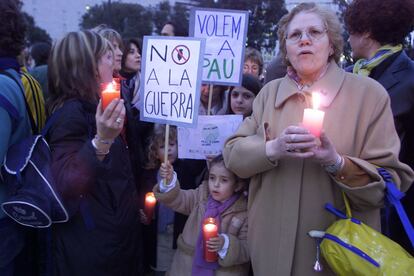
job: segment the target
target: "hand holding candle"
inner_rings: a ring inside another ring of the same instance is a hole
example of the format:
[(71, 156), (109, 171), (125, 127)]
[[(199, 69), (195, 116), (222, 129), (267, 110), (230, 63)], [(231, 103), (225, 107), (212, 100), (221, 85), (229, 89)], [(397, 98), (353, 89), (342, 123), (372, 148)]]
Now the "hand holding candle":
[(307, 108), (304, 110), (303, 121), (302, 123), (304, 127), (308, 129), (314, 136), (319, 137), (323, 126), (324, 114), (324, 112), (319, 110), (318, 109), (320, 102), (320, 94), (315, 92), (312, 95), (313, 109)]
[(105, 86), (105, 88), (101, 93), (102, 107), (103, 111), (109, 104), (112, 100), (121, 98), (120, 97), (120, 87), (115, 82), (109, 83)]
[(207, 241), (211, 238), (217, 237), (218, 235), (218, 227), (214, 218), (206, 218), (203, 224), (203, 239), (204, 257), (206, 262), (213, 262), (217, 261), (218, 257), (217, 252), (212, 252), (208, 250), (207, 245)]
[(148, 225), (151, 221), (153, 216), (154, 209), (156, 204), (156, 200), (155, 196), (153, 192), (148, 192), (145, 196), (145, 201), (144, 212), (147, 218), (147, 221)]

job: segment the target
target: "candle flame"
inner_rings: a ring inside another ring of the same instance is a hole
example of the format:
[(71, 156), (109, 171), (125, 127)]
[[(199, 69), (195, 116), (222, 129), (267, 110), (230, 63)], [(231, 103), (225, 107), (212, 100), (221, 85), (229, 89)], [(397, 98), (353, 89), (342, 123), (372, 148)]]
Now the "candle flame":
[(148, 192), (150, 193), (147, 193), (145, 197), (145, 201), (149, 203), (153, 203), (157, 201), (156, 200), (155, 196), (153, 192)]
[(214, 224), (208, 223), (210, 224), (205, 224), (204, 226), (204, 230), (208, 232), (216, 231), (217, 230), (217, 226)]
[(108, 83), (105, 87), (105, 88), (103, 92), (113, 91), (115, 90), (114, 88), (114, 84), (112, 82)]
[(312, 96), (313, 109), (315, 109), (315, 110), (319, 109), (320, 104), (321, 100), (320, 94), (316, 92), (314, 92), (313, 91)]

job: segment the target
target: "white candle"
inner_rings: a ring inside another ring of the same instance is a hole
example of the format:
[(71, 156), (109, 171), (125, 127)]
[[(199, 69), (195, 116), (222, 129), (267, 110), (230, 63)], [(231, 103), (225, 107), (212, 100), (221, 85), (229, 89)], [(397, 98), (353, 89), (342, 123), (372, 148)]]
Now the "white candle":
[(303, 121), (302, 123), (304, 127), (308, 129), (311, 133), (317, 137), (319, 137), (322, 129), (324, 116), (325, 115), (323, 111), (318, 110), (319, 105), (320, 101), (320, 94), (315, 92), (312, 95), (313, 108), (308, 108), (304, 110)]

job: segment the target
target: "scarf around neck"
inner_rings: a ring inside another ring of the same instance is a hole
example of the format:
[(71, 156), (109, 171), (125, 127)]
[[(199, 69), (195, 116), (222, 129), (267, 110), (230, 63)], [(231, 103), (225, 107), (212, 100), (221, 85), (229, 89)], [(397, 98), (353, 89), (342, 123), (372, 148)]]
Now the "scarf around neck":
[(321, 79), (325, 74), (326, 73), (329, 66), (329, 62), (324, 66), (326, 67), (322, 70), (317, 78), (317, 79), (310, 83), (303, 83), (302, 80), (297, 73), (293, 66), (288, 66), (287, 69), (287, 74), (290, 79), (294, 82), (300, 91), (304, 90), (303, 89), (311, 87), (314, 83)]
[(359, 59), (355, 64), (353, 68), (353, 73), (360, 75), (367, 76), (369, 76), (372, 70), (382, 62), (393, 54), (402, 50), (402, 44), (399, 44), (395, 46), (388, 44), (381, 47), (375, 52), (374, 56), (369, 59)]
[(206, 209), (201, 225), (197, 241), (195, 248), (195, 253), (193, 261), (192, 270), (192, 276), (214, 276), (215, 270), (219, 268), (218, 262), (206, 262), (203, 255), (203, 233), (202, 235), (203, 227), (203, 223), (205, 219), (211, 217), (215, 219), (219, 228), (221, 224), (221, 214), (227, 209), (235, 203), (241, 194), (239, 193), (235, 193), (228, 199), (224, 203), (214, 200), (209, 194), (208, 200), (206, 204)]

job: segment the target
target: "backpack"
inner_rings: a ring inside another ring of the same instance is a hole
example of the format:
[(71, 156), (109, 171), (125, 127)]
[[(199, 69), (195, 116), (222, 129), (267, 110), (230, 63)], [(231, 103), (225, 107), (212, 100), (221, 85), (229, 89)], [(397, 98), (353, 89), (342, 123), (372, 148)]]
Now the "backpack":
[[(67, 222), (69, 218), (68, 213), (57, 191), (51, 172), (50, 166), (52, 159), (50, 149), (44, 136), (60, 112), (58, 110), (50, 117), (42, 131), (42, 133), (37, 135), (32, 135), (9, 147), (1, 169), (2, 177), (8, 192), (8, 199), (0, 205), (6, 214), (21, 225), (39, 228), (49, 227), (53, 223)], [(14, 122), (19, 120), (19, 114), (16, 108), (5, 97), (0, 94), (0, 105), (7, 111)], [(5, 74), (13, 79), (21, 89), (21, 84), (9, 74)], [(31, 122), (33, 118), (29, 115)], [(32, 124), (32, 130), (35, 132)], [(29, 108), (25, 109), (29, 112)]]

